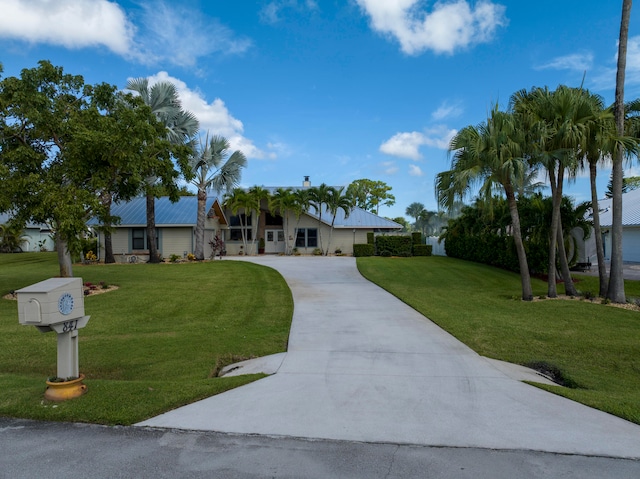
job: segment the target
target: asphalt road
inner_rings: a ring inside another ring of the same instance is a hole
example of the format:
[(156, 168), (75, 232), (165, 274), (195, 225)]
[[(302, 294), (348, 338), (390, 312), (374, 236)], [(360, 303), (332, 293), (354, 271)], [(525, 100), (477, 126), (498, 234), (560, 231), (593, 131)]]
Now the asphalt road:
[(129, 427), (107, 427), (92, 425), (0, 419), (0, 478), (5, 479), (87, 479), (112, 479), (123, 478), (152, 479), (205, 478), (228, 479), (289, 478), (329, 479), (334, 478), (391, 479), (395, 478), (536, 479), (540, 478), (591, 479), (621, 478), (636, 479), (640, 476), (640, 461), (634, 460), (525, 451), (415, 446), (411, 445), (383, 444), (242, 435)]

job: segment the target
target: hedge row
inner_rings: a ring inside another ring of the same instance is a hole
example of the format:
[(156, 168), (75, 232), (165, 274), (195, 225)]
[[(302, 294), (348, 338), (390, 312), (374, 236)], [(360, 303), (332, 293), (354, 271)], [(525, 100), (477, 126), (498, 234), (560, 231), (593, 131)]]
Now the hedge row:
[(432, 245), (421, 244), (422, 237), (419, 232), (411, 235), (399, 236), (380, 236), (373, 238), (373, 234), (368, 238), (368, 244), (354, 244), (354, 257), (378, 255), (387, 257), (394, 256), (406, 257), (413, 256), (431, 256), (432, 252)]

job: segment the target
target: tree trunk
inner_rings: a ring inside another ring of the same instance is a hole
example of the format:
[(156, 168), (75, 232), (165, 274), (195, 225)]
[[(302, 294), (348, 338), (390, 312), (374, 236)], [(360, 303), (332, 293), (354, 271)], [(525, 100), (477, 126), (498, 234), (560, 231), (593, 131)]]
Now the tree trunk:
[(55, 241), (56, 249), (58, 257), (60, 277), (65, 278), (69, 277), (73, 277), (72, 264), (71, 256), (69, 251), (67, 242), (61, 238), (59, 234), (55, 234)]
[(599, 214), (599, 210), (596, 184), (597, 166), (595, 161), (589, 161), (590, 174), (591, 196), (593, 215), (593, 224), (596, 246), (596, 252), (599, 277), (599, 297), (606, 297), (608, 286), (608, 280), (604, 256), (604, 249), (601, 230)]
[(526, 256), (526, 252), (523, 243), (519, 215), (517, 207), (517, 203), (513, 191), (506, 191), (512, 223), (513, 236), (518, 258), (521, 279), (522, 291), (522, 300), (527, 301), (532, 301), (533, 297), (530, 275)]
[(565, 294), (572, 296), (578, 296), (578, 294), (573, 281), (569, 267), (564, 243), (564, 239), (562, 226), (560, 217), (558, 220), (557, 242), (558, 248), (557, 255), (560, 263), (561, 273), (565, 288)]
[[(626, 299), (624, 287), (622, 250), (622, 195), (623, 171), (622, 167), (623, 153), (622, 145), (617, 147), (613, 160), (612, 177), (612, 249), (609, 281), (607, 298), (616, 303), (625, 303)], [(625, 117), (624, 102), (624, 87), (629, 24), (632, 2), (631, 0), (623, 0), (617, 67), (615, 102), (614, 112), (618, 136), (624, 136), (624, 121)]]
[(149, 263), (160, 263), (160, 259), (158, 253), (156, 241), (155, 214), (155, 199), (154, 195), (148, 193), (146, 197), (147, 232), (147, 239), (149, 250)]
[(206, 191), (199, 189), (197, 195), (197, 220), (195, 232), (195, 244), (194, 255), (197, 260), (204, 260), (205, 221), (206, 213), (206, 200), (207, 198)]
[(558, 199), (558, 185), (560, 181), (559, 179), (562, 173), (559, 167), (558, 178), (558, 184), (556, 181), (555, 169), (549, 169), (550, 182), (552, 193), (552, 210), (551, 229), (549, 237), (548, 271), (548, 291), (547, 296), (550, 298), (557, 298), (556, 275), (556, 243), (558, 227), (558, 223), (561, 199), (561, 191)]
[[(104, 240), (105, 255), (104, 260), (105, 264), (111, 264), (115, 263), (115, 258), (113, 252), (111, 229), (110, 221), (107, 222), (110, 224), (105, 224), (103, 229), (105, 241)], [(103, 205), (105, 205), (107, 218), (110, 218), (111, 207), (112, 201), (112, 197), (110, 193), (104, 193), (101, 198)]]

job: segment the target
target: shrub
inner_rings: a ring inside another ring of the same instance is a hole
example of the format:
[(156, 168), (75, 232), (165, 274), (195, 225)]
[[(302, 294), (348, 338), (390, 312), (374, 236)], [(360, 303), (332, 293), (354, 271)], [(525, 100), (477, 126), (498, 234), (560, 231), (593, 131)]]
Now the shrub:
[(353, 247), (353, 255), (356, 257), (373, 256), (374, 254), (374, 245), (370, 244), (366, 243), (368, 244), (354, 244)]
[(412, 232), (411, 235), (412, 239), (412, 243), (415, 245), (422, 244), (422, 233), (420, 232)]
[(376, 250), (378, 255), (383, 256), (412, 256), (412, 237), (407, 235), (408, 236), (378, 236), (376, 239)]
[(171, 254), (169, 260), (170, 258), (170, 262), (174, 263), (178, 261), (181, 257), (179, 255), (175, 254)]
[(321, 249), (319, 248), (315, 248), (312, 253), (313, 255), (318, 256), (322, 255), (323, 253)]
[(420, 244), (414, 244), (413, 247), (413, 255), (416, 256), (431, 256), (432, 254), (432, 245)]
[(374, 233), (372, 232), (367, 232), (367, 244), (373, 245), (375, 244), (374, 237)]
[(188, 253), (187, 255), (187, 259), (190, 261), (194, 261), (196, 258), (194, 254), (192, 253)]

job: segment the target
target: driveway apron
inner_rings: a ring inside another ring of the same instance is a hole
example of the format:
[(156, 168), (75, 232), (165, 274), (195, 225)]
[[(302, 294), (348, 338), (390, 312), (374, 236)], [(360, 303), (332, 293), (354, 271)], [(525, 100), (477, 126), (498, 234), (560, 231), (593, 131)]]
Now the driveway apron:
[(419, 445), (533, 450), (574, 454), (640, 458), (640, 426), (512, 379), (476, 353), (407, 305), (359, 275), (354, 257), (296, 257), (262, 256), (244, 259), (274, 268), (282, 274), (293, 292), (294, 312), (287, 353), (273, 357), (275, 374), (247, 385), (163, 414), (138, 424), (143, 426), (251, 434)]

